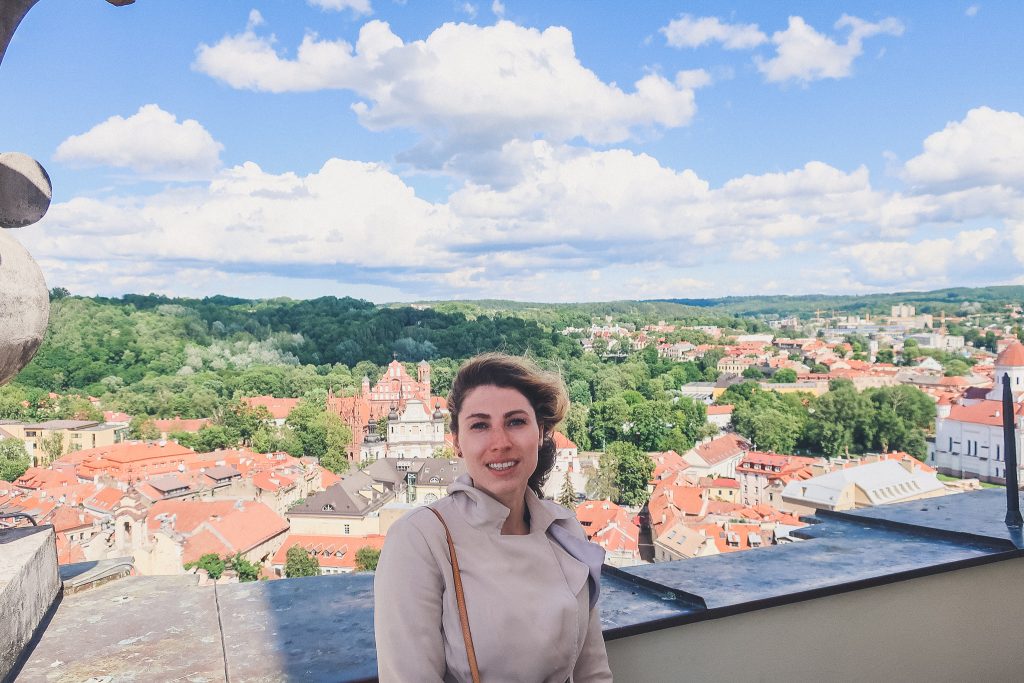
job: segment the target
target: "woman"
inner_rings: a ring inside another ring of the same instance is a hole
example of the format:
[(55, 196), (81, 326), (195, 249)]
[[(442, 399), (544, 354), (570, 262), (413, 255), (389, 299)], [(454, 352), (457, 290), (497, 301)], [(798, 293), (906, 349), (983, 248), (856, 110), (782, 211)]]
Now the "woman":
[[(439, 512), (453, 537), (480, 679), (486, 683), (510, 681), (611, 681), (596, 602), (603, 550), (588, 542), (572, 511), (540, 498), (541, 486), (554, 464), (553, 430), (567, 413), (568, 401), (563, 381), (525, 360), (501, 354), (485, 354), (466, 361), (455, 378), (448, 401), (456, 454), (465, 461), (467, 472), (449, 488), (449, 495), (430, 506)], [(431, 510), (420, 507), (390, 527), (375, 575), (375, 624), (379, 677), (382, 683), (398, 681), (471, 681), (470, 667), (456, 597), (453, 570), (444, 526)]]

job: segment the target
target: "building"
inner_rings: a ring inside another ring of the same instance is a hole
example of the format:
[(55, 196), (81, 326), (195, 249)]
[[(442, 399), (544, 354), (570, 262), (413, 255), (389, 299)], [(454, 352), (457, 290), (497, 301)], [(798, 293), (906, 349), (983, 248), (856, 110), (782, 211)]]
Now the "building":
[(288, 533), (288, 524), (283, 518), (261, 503), (237, 501), (161, 501), (152, 506), (145, 517), (146, 541), (133, 551), (136, 565), (142, 574), (185, 574), (184, 564), (196, 561), (205, 554), (214, 553), (222, 557), (240, 554), (246, 559), (258, 565), (267, 564)]
[(359, 460), (362, 456), (362, 443), (367, 440), (373, 445), (369, 448), (368, 453), (381, 453), (380, 441), (375, 438), (378, 421), (387, 417), (393, 412), (400, 415), (405, 411), (407, 402), (414, 400), (422, 402), (425, 412), (432, 416), (439, 409), (444, 416), (447, 404), (443, 398), (430, 396), (430, 366), (425, 360), (419, 363), (415, 380), (410, 376), (402, 363), (395, 360), (388, 365), (384, 375), (372, 387), (369, 378), (364, 376), (359, 392), (353, 396), (336, 396), (332, 390), (328, 391), (327, 409), (339, 415), (352, 431), (353, 437), (348, 449), (349, 460)]
[(301, 399), (297, 398), (279, 398), (267, 395), (262, 396), (244, 397), (241, 400), (251, 407), (256, 408), (261, 407), (266, 409), (273, 420), (275, 425), (280, 427), (284, 425), (290, 412), (293, 410)]
[(424, 401), (417, 399), (409, 399), (400, 414), (395, 408), (387, 414), (386, 437), (383, 441), (366, 438), (361, 448), (361, 461), (371, 461), (383, 457), (406, 459), (413, 458), (432, 458), (437, 450), (446, 446), (444, 417), (439, 407), (429, 414)]
[(782, 497), (783, 490), (790, 481), (803, 481), (816, 476), (811, 466), (818, 462), (819, 459), (799, 456), (758, 452), (748, 452), (736, 468), (736, 478), (739, 484), (739, 502), (746, 506), (769, 505), (779, 509), (786, 509)]
[(691, 472), (700, 476), (735, 478), (736, 468), (740, 461), (752, 449), (752, 444), (737, 434), (724, 434), (699, 444), (683, 455), (683, 459), (690, 465)]
[(937, 478), (934, 470), (927, 472), (917, 467), (910, 471), (898, 462), (891, 460), (884, 460), (838, 470), (806, 480), (795, 480), (788, 483), (783, 490), (782, 497), (785, 502), (795, 506), (828, 510), (849, 510), (880, 505), (906, 502), (947, 495), (947, 489)]
[(1009, 377), (1014, 404), (1015, 437), (1017, 453), (1024, 454), (1024, 372), (1024, 345), (1014, 340), (997, 357), (995, 363), (995, 384), (982, 400), (966, 398), (957, 403), (938, 403), (934, 444), (930, 444), (927, 462), (943, 474), (1003, 484), (1006, 478), (1002, 406), (1002, 377)]
[(576, 515), (584, 529), (588, 539), (602, 547), (606, 551), (605, 563), (614, 566), (631, 566), (641, 563), (639, 548), (639, 527), (633, 522), (629, 513), (624, 509), (608, 500), (601, 501), (585, 501), (576, 507)]
[(395, 499), (396, 494), (383, 483), (375, 480), (364, 471), (357, 471), (345, 477), (339, 482), (320, 492), (314, 493), (288, 511), (286, 516), (294, 533), (310, 535), (373, 535), (381, 533), (379, 515), (380, 508)]
[(341, 536), (289, 534), (271, 560), (271, 566), (276, 576), (284, 578), (288, 550), (295, 546), (301, 547), (319, 563), (321, 575), (350, 573), (356, 570), (356, 556), (359, 550), (366, 547), (379, 551), (383, 546), (385, 537), (381, 535)]
[(60, 456), (75, 451), (113, 445), (120, 441), (123, 436), (125, 428), (117, 425), (85, 420), (51, 420), (39, 423), (5, 422), (2, 426), (7, 433), (24, 441), (28, 453), (34, 465), (47, 465), (54, 458), (43, 449), (43, 443), (59, 438), (61, 443)]

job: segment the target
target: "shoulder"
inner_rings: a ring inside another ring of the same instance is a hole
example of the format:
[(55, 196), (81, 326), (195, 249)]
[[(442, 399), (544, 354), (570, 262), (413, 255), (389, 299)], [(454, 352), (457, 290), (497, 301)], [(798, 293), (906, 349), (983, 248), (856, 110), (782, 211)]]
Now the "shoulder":
[(582, 526), (574, 514), (556, 502), (544, 499), (538, 500), (542, 506), (551, 513), (554, 518), (552, 525), (560, 527), (570, 532), (575, 536), (585, 540), (586, 534)]

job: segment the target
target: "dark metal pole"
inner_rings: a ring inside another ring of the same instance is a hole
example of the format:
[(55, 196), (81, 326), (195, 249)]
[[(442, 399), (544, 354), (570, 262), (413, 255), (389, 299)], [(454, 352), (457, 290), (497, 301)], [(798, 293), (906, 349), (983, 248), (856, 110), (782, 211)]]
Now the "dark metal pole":
[(1018, 486), (1017, 453), (1016, 449), (1014, 404), (1010, 384), (1009, 374), (1004, 374), (1002, 378), (1003, 390), (1002, 404), (1003, 418), (1003, 433), (1004, 441), (1007, 508), (1005, 523), (1009, 528), (1021, 528), (1024, 524), (1020, 509)]

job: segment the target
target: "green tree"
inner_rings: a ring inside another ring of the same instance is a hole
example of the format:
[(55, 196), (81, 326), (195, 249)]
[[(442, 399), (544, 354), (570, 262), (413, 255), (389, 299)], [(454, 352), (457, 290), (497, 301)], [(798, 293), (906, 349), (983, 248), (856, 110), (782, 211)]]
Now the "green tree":
[(793, 370), (789, 368), (784, 368), (777, 371), (772, 377), (772, 382), (777, 383), (795, 383), (797, 380), (797, 373)]
[(380, 550), (369, 546), (364, 546), (358, 549), (355, 558), (356, 571), (361, 572), (372, 572), (376, 570), (380, 555)]
[(589, 409), (586, 405), (579, 403), (572, 403), (566, 417), (561, 427), (567, 437), (576, 444), (580, 451), (586, 451), (592, 449), (592, 444), (589, 432), (587, 426)]
[(608, 451), (614, 457), (616, 474), (615, 479), (615, 487), (618, 493), (617, 498), (615, 502), (631, 506), (641, 506), (648, 501), (649, 495), (647, 488), (654, 468), (654, 461), (633, 444), (626, 442), (616, 442), (608, 446)]
[(40, 447), (46, 458), (45, 463), (51, 463), (60, 458), (64, 453), (64, 437), (62, 432), (54, 431), (42, 438), (40, 442)]
[(820, 363), (814, 363), (810, 368), (810, 372), (816, 374), (828, 374), (830, 370), (828, 366)]
[(350, 467), (346, 451), (331, 450), (321, 456), (318, 461), (321, 466), (335, 474), (341, 475), (348, 471)]
[(970, 366), (965, 361), (958, 359), (953, 359), (953, 360), (943, 363), (945, 376), (962, 376), (970, 373)]
[(562, 506), (574, 511), (576, 507), (576, 493), (572, 484), (569, 471), (567, 469), (563, 479), (563, 483), (558, 496), (557, 501)]
[(207, 572), (209, 577), (214, 580), (218, 580), (222, 575), (228, 563), (216, 553), (208, 553), (201, 556), (198, 561), (187, 563), (183, 566), (186, 570), (195, 567), (203, 569)]
[(388, 420), (387, 416), (382, 416), (377, 420), (376, 425), (376, 434), (383, 440), (387, 441), (388, 431)]
[[(347, 470), (347, 460), (344, 455), (346, 448), (351, 441), (352, 435), (350, 430), (337, 414), (327, 412), (323, 404), (316, 400), (302, 399), (288, 416), (287, 422), (295, 438), (291, 448), (297, 448), (299, 452), (288, 451), (293, 455), (303, 455), (319, 458), (327, 468), (336, 467), (342, 472)], [(323, 462), (326, 455), (327, 463)]]
[(317, 558), (312, 556), (304, 549), (300, 546), (296, 545), (288, 549), (286, 554), (285, 575), (288, 578), (293, 578), (320, 575), (320, 566)]
[(628, 439), (640, 449), (645, 451), (662, 450), (672, 425), (672, 406), (666, 401), (645, 401), (632, 406), (630, 412), (630, 421), (631, 425), (628, 431)]
[(151, 417), (144, 415), (138, 415), (133, 417), (129, 424), (129, 437), (133, 439), (151, 441), (156, 440), (160, 438), (160, 432), (156, 425)]
[(745, 378), (758, 380), (764, 378), (764, 373), (758, 368), (754, 366), (750, 366), (742, 371), (742, 376)]
[(17, 438), (0, 439), (0, 480), (12, 482), (21, 477), (30, 466), (31, 462), (23, 441)]
[(230, 433), (237, 433), (242, 446), (251, 446), (256, 433), (265, 429), (272, 422), (273, 418), (266, 406), (251, 406), (242, 400), (231, 400), (221, 412), (218, 421)]
[(879, 349), (876, 354), (876, 362), (891, 364), (894, 362), (894, 354), (891, 347)]
[(590, 499), (603, 500), (607, 499), (614, 500), (618, 498), (618, 491), (616, 484), (618, 473), (618, 458), (616, 453), (607, 449), (599, 458), (597, 471), (588, 479), (586, 495)]
[(240, 582), (247, 582), (258, 581), (260, 572), (259, 566), (243, 557), (240, 552), (229, 559), (226, 563), (227, 568), (233, 569), (237, 574)]

